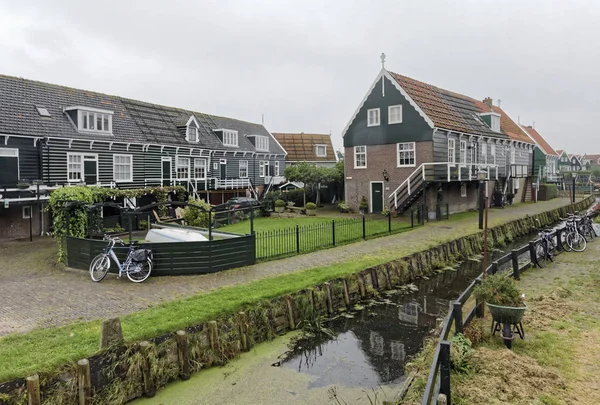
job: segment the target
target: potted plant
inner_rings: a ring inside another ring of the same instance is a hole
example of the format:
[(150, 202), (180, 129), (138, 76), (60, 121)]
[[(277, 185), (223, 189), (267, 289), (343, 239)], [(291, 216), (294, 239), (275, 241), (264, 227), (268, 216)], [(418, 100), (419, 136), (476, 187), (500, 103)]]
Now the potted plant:
[(527, 308), (523, 301), (524, 295), (519, 292), (515, 280), (502, 274), (495, 274), (487, 277), (477, 286), (473, 289), (473, 294), (478, 301), (485, 302), (490, 311), (493, 321), (492, 326), (494, 333), (503, 325), (502, 334), (505, 344), (509, 350), (512, 346), (512, 338), (513, 326), (518, 334), (523, 338), (521, 322), (524, 313)]
[(286, 204), (284, 200), (279, 199), (275, 201), (275, 209), (274, 207), (275, 212), (280, 213), (282, 213), (285, 209)]
[(305, 205), (306, 213), (308, 216), (315, 216), (316, 214), (316, 209), (317, 207), (315, 203), (310, 202), (308, 203)]
[(30, 183), (23, 181), (22, 181), (18, 183), (17, 186), (20, 189), (27, 189), (31, 186)]
[(344, 213), (348, 213), (350, 210), (350, 208), (345, 201), (340, 201), (342, 202), (338, 203), (338, 207), (340, 211), (340, 212)]
[(381, 214), (386, 217), (388, 217), (391, 213), (389, 209), (387, 208), (386, 208), (382, 210)]
[(365, 196), (362, 196), (362, 198), (360, 202), (359, 207), (360, 214), (365, 214), (365, 213), (368, 209), (368, 203)]

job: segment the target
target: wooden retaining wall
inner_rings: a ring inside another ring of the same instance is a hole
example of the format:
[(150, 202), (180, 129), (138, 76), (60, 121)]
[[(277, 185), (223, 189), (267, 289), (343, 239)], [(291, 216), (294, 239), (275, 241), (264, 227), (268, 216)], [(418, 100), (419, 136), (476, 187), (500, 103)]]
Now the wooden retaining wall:
[[(91, 398), (86, 398), (86, 371), (76, 363), (65, 366), (52, 375), (44, 376), (29, 385), (24, 378), (0, 384), (0, 403), (17, 404), (31, 392), (34, 396), (38, 389), (44, 403), (61, 404), (121, 403), (143, 396), (153, 396), (157, 388), (177, 379), (188, 379), (190, 374), (217, 365), (223, 365), (258, 343), (272, 339), (276, 335), (295, 329), (302, 320), (319, 315), (329, 315), (351, 307), (359, 301), (372, 297), (376, 292), (394, 288), (441, 270), (447, 265), (483, 251), (483, 232), (478, 232), (405, 257), (365, 269), (360, 272), (340, 278), (267, 302), (255, 304), (239, 313), (157, 337), (147, 342), (128, 342), (89, 358), (90, 390)], [(569, 206), (506, 223), (490, 229), (489, 244), (502, 244), (529, 233), (539, 219), (542, 226), (553, 224), (569, 213)], [(574, 205), (576, 210), (585, 210), (595, 199), (589, 198)]]

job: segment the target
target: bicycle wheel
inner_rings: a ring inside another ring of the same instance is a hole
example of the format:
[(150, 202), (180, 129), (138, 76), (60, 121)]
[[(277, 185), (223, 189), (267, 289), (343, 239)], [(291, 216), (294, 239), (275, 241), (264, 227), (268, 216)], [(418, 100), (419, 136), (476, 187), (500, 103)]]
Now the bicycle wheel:
[(558, 242), (560, 246), (563, 251), (571, 251), (571, 249), (568, 244), (567, 242), (567, 238), (568, 232), (564, 229), (559, 232)]
[(595, 233), (591, 225), (585, 225), (583, 230), (583, 234), (587, 242), (588, 242), (592, 241), (595, 237)]
[(542, 268), (546, 266), (546, 257), (547, 257), (544, 243), (542, 241), (538, 241), (534, 246), (534, 250), (535, 256), (534, 255), (535, 263), (538, 267)]
[(571, 232), (567, 237), (567, 242), (573, 251), (577, 252), (581, 252), (584, 251), (587, 245), (585, 238), (578, 232)]
[(98, 254), (92, 261), (89, 268), (91, 279), (95, 282), (99, 282), (103, 280), (108, 272), (110, 265), (110, 260), (107, 254)]
[(152, 268), (152, 263), (150, 259), (146, 259), (148, 261), (140, 263), (132, 263), (129, 268), (127, 272), (127, 277), (133, 282), (139, 283), (145, 281), (150, 275)]

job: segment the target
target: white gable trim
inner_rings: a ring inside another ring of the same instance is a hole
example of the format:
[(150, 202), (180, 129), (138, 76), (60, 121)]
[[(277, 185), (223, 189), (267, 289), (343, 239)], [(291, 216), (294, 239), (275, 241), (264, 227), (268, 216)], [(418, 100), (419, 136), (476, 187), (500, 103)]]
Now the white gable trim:
[(263, 124), (263, 127), (265, 130), (269, 135), (277, 144), (284, 152), (284, 157), (288, 155), (288, 154), (284, 147), (280, 144), (275, 136), (267, 130), (265, 126)]
[(381, 78), (384, 74), (385, 70), (382, 69), (374, 81), (365, 95), (349, 121), (344, 129), (342, 133), (342, 138), (344, 138), (349, 127), (356, 118), (360, 110), (363, 106), (369, 96), (375, 88), (377, 84)]
[(384, 70), (385, 77), (389, 79), (396, 88), (407, 100), (412, 107), (417, 111), (432, 129), (435, 127), (433, 122), (418, 105), (388, 72)]
[(194, 115), (192, 115), (188, 120), (186, 124), (186, 127), (189, 127), (190, 123), (193, 122), (195, 123), (197, 128), (201, 128), (200, 127)]

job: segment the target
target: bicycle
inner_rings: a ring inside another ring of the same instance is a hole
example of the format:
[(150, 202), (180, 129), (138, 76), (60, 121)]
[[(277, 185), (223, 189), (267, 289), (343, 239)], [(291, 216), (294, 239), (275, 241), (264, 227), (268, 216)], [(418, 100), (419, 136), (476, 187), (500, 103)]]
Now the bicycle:
[(553, 261), (553, 253), (556, 248), (556, 244), (552, 235), (554, 231), (553, 229), (544, 229), (542, 230), (538, 230), (538, 235), (540, 239), (535, 243), (534, 248), (534, 255), (535, 263), (538, 267), (542, 268), (546, 266), (547, 260)]
[(586, 214), (581, 217), (580, 221), (579, 232), (583, 235), (587, 242), (588, 242), (592, 241), (595, 237), (595, 232), (592, 226), (592, 220), (589, 214)]
[(560, 236), (559, 241), (561, 245), (565, 251), (573, 251), (580, 252), (584, 251), (587, 245), (586, 239), (582, 233), (580, 229), (581, 227), (579, 223), (581, 219), (571, 214), (568, 218), (559, 218), (565, 222), (565, 227), (562, 231)]
[(92, 261), (89, 268), (91, 278), (95, 282), (99, 282), (103, 280), (108, 272), (110, 267), (110, 258), (114, 261), (118, 268), (118, 279), (124, 274), (133, 282), (139, 283), (144, 281), (150, 276), (152, 268), (152, 252), (147, 249), (135, 249), (133, 243), (129, 244), (129, 249), (125, 261), (121, 263), (114, 251), (115, 244), (119, 243), (124, 246), (127, 244), (118, 238), (111, 238), (105, 235), (104, 240), (108, 241), (107, 245), (103, 253), (98, 254)]

